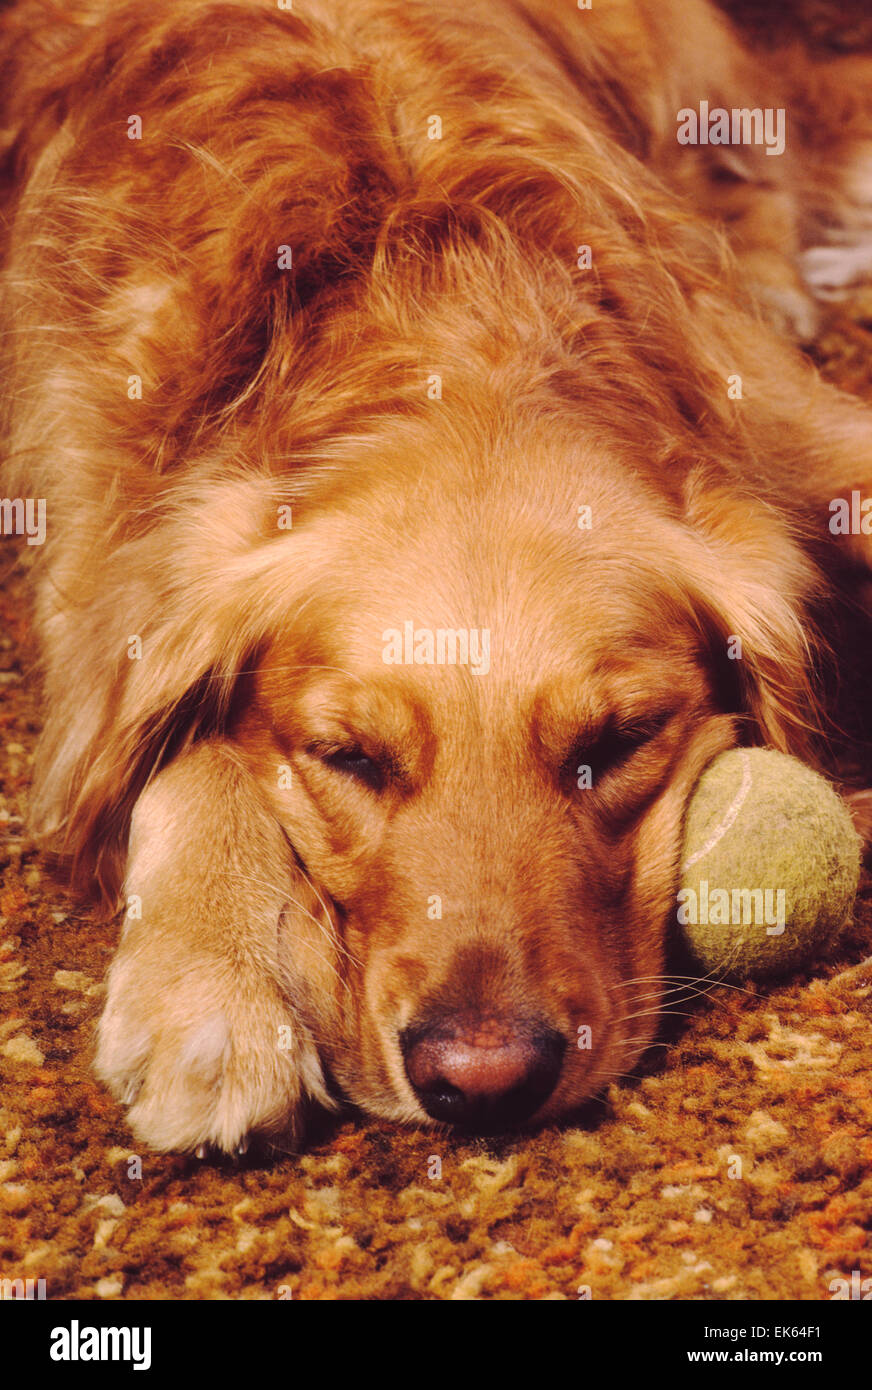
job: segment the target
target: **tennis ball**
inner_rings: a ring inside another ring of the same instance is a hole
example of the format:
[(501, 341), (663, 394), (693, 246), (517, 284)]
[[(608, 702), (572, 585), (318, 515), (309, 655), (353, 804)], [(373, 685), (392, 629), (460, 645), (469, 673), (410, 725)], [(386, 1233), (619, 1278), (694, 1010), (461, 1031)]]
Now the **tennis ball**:
[(796, 759), (771, 749), (731, 749), (715, 759), (701, 776), (687, 809), (678, 908), (679, 932), (696, 967), (704, 974), (726, 979), (765, 978), (799, 969), (833, 944), (850, 913), (857, 890), (860, 868), (860, 841), (844, 802), (824, 779)]

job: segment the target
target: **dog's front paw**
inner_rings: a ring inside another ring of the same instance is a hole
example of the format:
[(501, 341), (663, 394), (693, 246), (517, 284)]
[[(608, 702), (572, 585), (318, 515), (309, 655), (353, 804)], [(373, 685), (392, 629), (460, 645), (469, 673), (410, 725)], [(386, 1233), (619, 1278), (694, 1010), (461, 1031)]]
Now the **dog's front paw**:
[(141, 949), (127, 949), (122, 944), (109, 973), (107, 1002), (99, 1024), (96, 1071), (118, 1100), (129, 1106), (129, 1122), (138, 1139), (157, 1151), (218, 1149), (230, 1153), (244, 1151), (251, 1134), (286, 1134), (296, 1144), (301, 1134), (303, 1102), (307, 1093), (328, 1104), (315, 1047), (270, 979), (232, 978), (225, 962), (195, 958), (150, 963)]

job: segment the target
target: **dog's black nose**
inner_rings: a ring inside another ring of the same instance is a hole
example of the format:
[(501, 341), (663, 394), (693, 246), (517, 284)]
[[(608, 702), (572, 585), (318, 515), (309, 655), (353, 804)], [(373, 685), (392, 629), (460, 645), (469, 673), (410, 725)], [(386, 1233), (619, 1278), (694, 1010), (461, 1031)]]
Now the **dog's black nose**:
[(531, 1117), (553, 1091), (559, 1076), (566, 1042), (560, 1033), (541, 1024), (526, 1024), (500, 1017), (465, 1014), (431, 1020), (407, 1028), (400, 1039), (407, 1076), (423, 1108), (432, 1117), (475, 1132), (492, 1132), (518, 1125)]

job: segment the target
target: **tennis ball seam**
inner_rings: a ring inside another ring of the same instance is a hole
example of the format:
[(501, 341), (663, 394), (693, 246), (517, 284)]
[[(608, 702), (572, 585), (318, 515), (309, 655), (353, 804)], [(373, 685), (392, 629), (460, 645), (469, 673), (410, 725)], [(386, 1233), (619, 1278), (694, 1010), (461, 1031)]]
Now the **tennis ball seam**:
[(734, 824), (752, 787), (753, 779), (748, 752), (740, 749), (742, 756), (742, 780), (737, 794), (725, 813), (720, 823), (711, 834), (707, 842), (684, 862), (681, 867), (681, 874), (685, 873), (691, 866), (710, 853)]

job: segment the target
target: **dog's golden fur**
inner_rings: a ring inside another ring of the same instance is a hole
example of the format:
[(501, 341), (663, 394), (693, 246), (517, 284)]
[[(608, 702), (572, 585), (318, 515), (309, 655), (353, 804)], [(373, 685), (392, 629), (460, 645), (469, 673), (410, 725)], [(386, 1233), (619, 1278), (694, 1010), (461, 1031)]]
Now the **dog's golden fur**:
[[(568, 0), (299, 0), (291, 14), (257, 0), (21, 2), (2, 14), (5, 493), (48, 499), (48, 531), (36, 591), (47, 712), (33, 813), (78, 877), (129, 905), (100, 1030), (98, 1069), (155, 1147), (237, 1146), (253, 1130), (299, 1129), (305, 1099), (334, 1105), (330, 1076), (355, 1101), (384, 1116), (424, 1121), (399, 1039), (424, 1016), (541, 1020), (567, 1044), (558, 1080), (537, 1116), (560, 1114), (635, 1063), (655, 1033), (685, 800), (706, 761), (738, 740), (763, 741), (814, 761), (820, 756), (822, 634), (837, 577), (869, 563), (869, 538), (829, 536), (829, 499), (872, 486), (872, 419), (827, 384), (759, 314), (808, 337), (819, 314), (812, 291), (869, 253), (872, 190), (870, 66), (857, 59), (814, 65), (799, 52), (758, 63), (703, 0), (603, 0), (584, 12)], [(675, 113), (704, 99), (726, 105), (786, 107), (787, 153), (678, 147)], [(491, 668), (383, 662), (383, 633), (409, 622), (423, 629), (488, 629)], [(579, 765), (592, 767), (593, 788), (577, 790)]]

